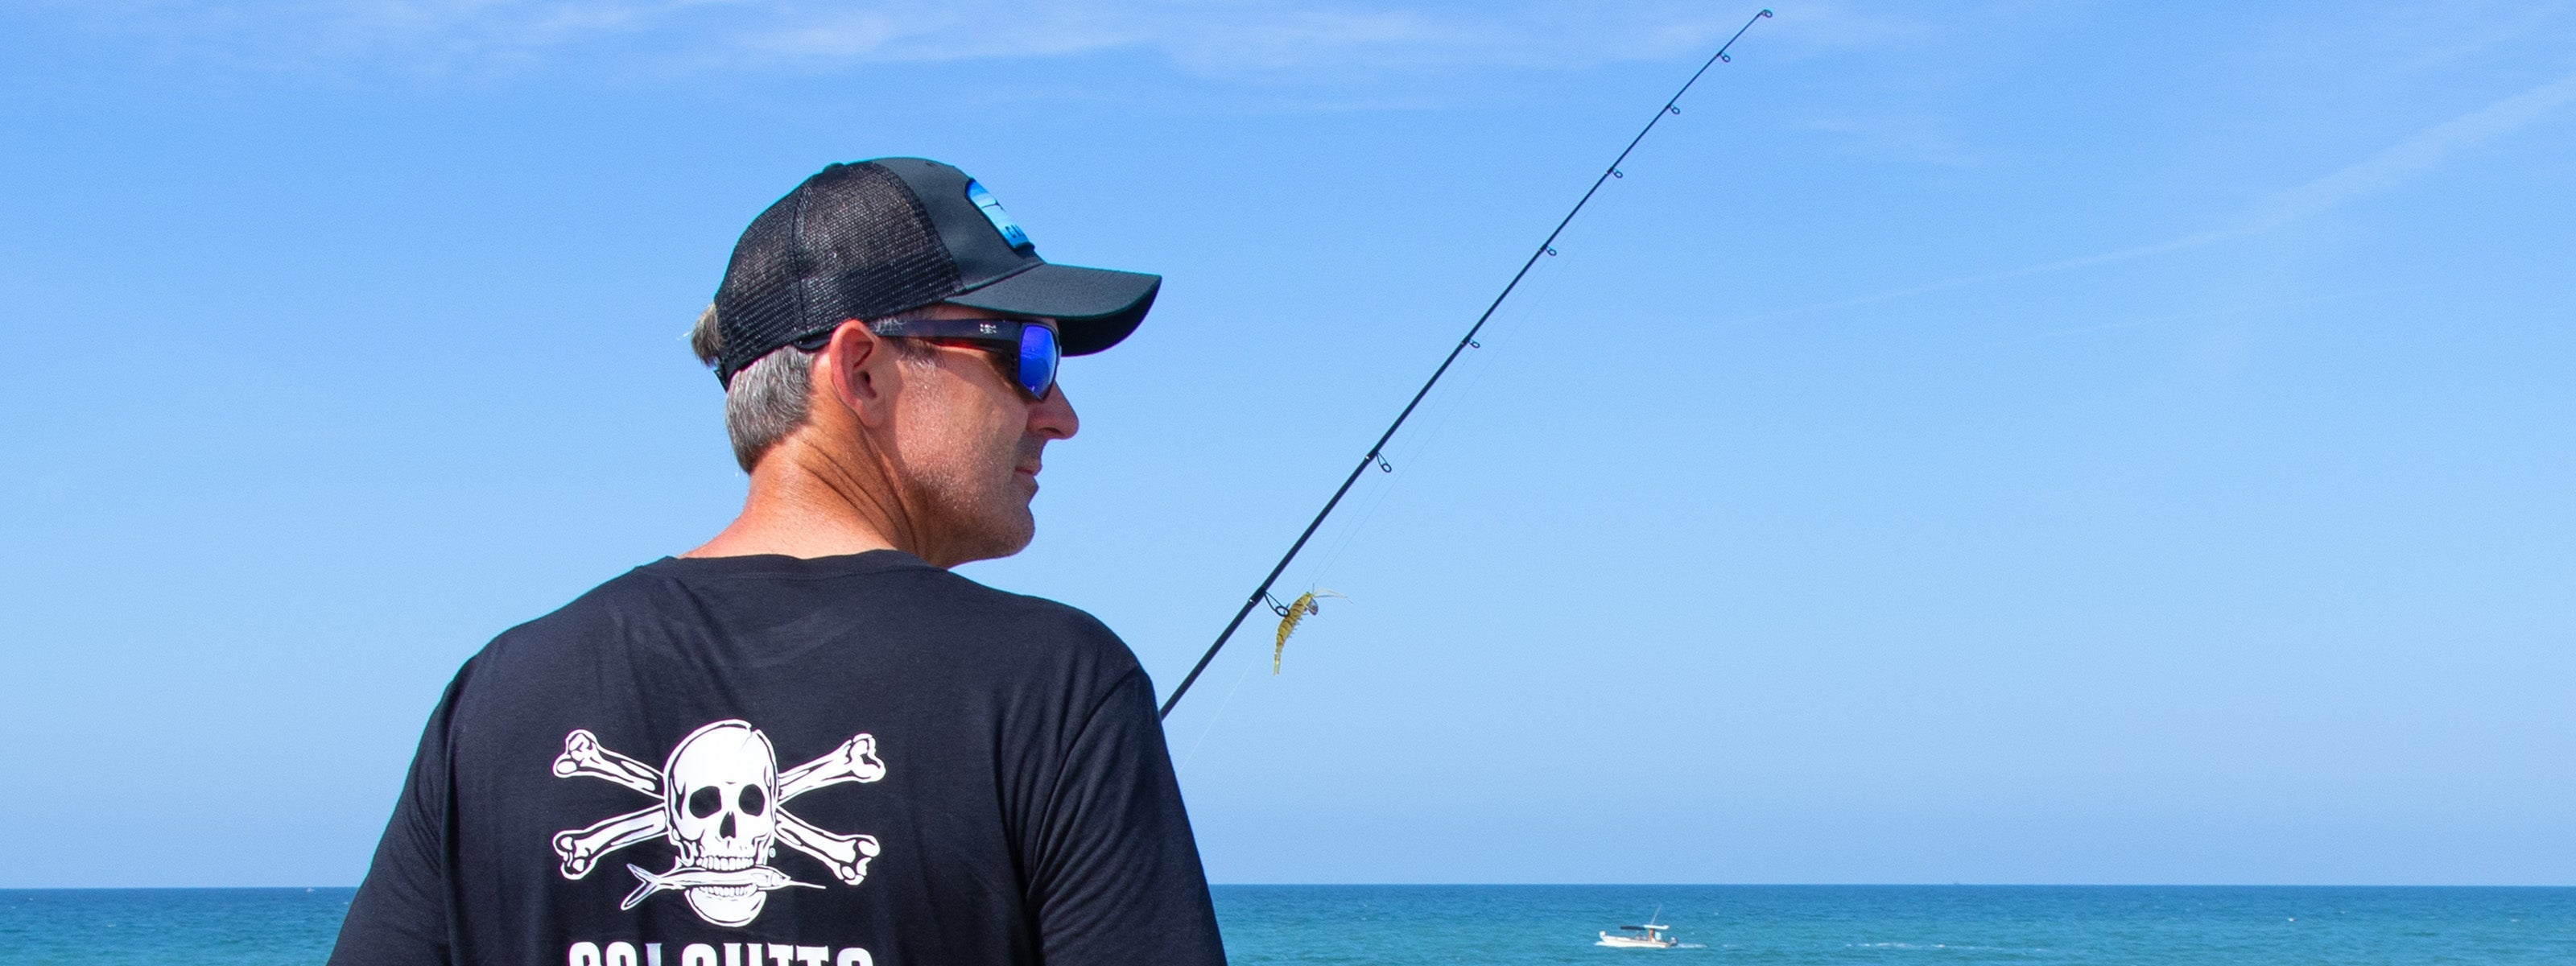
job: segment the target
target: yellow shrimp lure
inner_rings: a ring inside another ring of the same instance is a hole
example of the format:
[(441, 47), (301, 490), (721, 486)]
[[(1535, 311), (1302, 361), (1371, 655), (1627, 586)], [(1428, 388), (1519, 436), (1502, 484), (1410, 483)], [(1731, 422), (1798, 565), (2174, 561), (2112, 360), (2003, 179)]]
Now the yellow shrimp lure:
[(1274, 606), (1274, 611), (1282, 617), (1277, 630), (1274, 651), (1274, 676), (1280, 672), (1280, 661), (1286, 643), (1292, 633), (1306, 616), (1319, 613), (1318, 597), (1348, 599), (1344, 594), (1325, 589), (1306, 592), (1284, 607)]

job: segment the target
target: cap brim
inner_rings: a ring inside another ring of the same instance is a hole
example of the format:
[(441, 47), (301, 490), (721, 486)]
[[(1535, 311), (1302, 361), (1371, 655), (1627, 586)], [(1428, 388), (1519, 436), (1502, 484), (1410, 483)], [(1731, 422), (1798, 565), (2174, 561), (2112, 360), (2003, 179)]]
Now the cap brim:
[(1063, 354), (1082, 355), (1106, 350), (1125, 338), (1140, 324), (1156, 297), (1162, 277), (1155, 275), (1043, 263), (985, 286), (942, 300), (954, 304), (1017, 314), (1049, 317), (1058, 320)]

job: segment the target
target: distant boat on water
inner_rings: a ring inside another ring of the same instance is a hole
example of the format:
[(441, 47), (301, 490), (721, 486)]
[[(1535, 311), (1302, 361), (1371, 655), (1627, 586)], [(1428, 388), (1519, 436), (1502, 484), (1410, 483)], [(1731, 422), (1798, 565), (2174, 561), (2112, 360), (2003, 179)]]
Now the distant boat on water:
[(1597, 946), (1617, 948), (1635, 948), (1668, 949), (1677, 945), (1679, 941), (1664, 934), (1669, 927), (1655, 921), (1660, 915), (1660, 905), (1644, 924), (1618, 926), (1622, 934), (1615, 935), (1608, 931), (1600, 931)]

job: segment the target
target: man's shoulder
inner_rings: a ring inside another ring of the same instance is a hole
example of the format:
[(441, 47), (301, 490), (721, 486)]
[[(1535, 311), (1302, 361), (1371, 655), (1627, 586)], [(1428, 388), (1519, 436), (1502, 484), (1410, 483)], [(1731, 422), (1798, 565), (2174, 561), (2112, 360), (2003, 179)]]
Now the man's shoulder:
[(1019, 665), (1065, 661), (1107, 666), (1119, 674), (1137, 664), (1131, 651), (1111, 629), (1087, 611), (1055, 600), (1001, 590), (893, 551), (822, 561), (783, 558), (684, 560), (668, 558), (631, 569), (585, 592), (553, 612), (508, 629), (494, 639), (486, 653), (525, 650), (532, 645), (552, 651), (574, 642), (632, 642), (668, 639), (675, 628), (754, 635), (826, 634), (837, 628), (865, 629), (877, 636), (968, 644), (996, 659)]
[(1114, 633), (1093, 615), (1079, 608), (1053, 599), (1001, 590), (945, 570), (930, 569), (917, 575), (926, 588), (946, 597), (961, 611), (986, 614), (998, 624), (1016, 629), (1116, 641)]
[(582, 593), (548, 613), (507, 628), (494, 638), (488, 650), (531, 639), (575, 638), (610, 632), (666, 609), (674, 589), (668, 579), (652, 572), (649, 565), (634, 567)]
[(1000, 590), (946, 570), (928, 568), (910, 578), (921, 582), (922, 604), (947, 612), (958, 632), (1017, 662), (1032, 667), (1063, 662), (1100, 667), (1115, 676), (1137, 667), (1138, 662), (1123, 640), (1099, 618), (1077, 607), (1048, 598)]

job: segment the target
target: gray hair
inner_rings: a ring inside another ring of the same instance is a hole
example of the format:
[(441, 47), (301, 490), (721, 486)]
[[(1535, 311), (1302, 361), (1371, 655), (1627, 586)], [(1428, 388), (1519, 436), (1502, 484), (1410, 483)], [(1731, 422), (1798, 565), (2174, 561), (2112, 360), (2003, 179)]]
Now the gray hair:
[[(813, 362), (820, 351), (806, 351), (791, 344), (771, 351), (736, 372), (726, 390), (725, 425), (737, 464), (749, 473), (764, 454), (809, 420)], [(716, 307), (711, 303), (703, 310), (689, 334), (690, 348), (702, 364), (714, 366), (724, 344)], [(927, 360), (931, 350), (905, 339), (889, 340), (899, 359), (908, 361)], [(929, 306), (892, 315), (891, 319), (910, 320), (928, 315)]]

